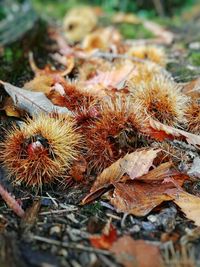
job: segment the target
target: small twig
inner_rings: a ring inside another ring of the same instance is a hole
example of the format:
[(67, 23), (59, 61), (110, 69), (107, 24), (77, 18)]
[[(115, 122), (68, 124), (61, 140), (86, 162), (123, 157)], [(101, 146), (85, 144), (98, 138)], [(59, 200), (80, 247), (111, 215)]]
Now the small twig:
[(48, 196), (55, 206), (56, 207), (58, 208), (58, 205), (54, 198), (47, 192), (46, 191), (47, 196)]
[(128, 213), (124, 213), (123, 217), (121, 221), (121, 228), (125, 228), (125, 222), (129, 214)]
[(77, 211), (78, 208), (72, 208), (70, 209), (65, 209), (57, 210), (53, 210), (45, 212), (42, 212), (38, 214), (40, 215), (45, 215), (54, 214), (58, 214), (62, 213), (67, 212)]
[(12, 209), (14, 213), (20, 217), (23, 217), (24, 215), (24, 211), (19, 204), (11, 195), (5, 188), (4, 190), (4, 188), (0, 183), (0, 195), (9, 207), (10, 208)]
[(111, 60), (116, 58), (123, 59), (128, 59), (141, 63), (151, 62), (151, 63), (153, 62), (146, 59), (142, 59), (135, 57), (123, 54), (118, 54), (106, 52), (95, 51), (97, 52), (93, 53), (88, 57), (103, 57)]
[(115, 214), (106, 213), (107, 216), (113, 219), (117, 220), (121, 220), (121, 217), (114, 215)]
[(64, 247), (70, 249), (72, 249), (94, 253), (106, 255), (110, 255), (112, 254), (108, 251), (103, 250), (90, 247), (87, 247), (83, 245), (79, 244), (70, 244), (66, 242), (62, 242), (55, 240), (39, 236), (35, 235), (36, 236), (32, 236), (33, 239), (39, 241), (53, 245)]

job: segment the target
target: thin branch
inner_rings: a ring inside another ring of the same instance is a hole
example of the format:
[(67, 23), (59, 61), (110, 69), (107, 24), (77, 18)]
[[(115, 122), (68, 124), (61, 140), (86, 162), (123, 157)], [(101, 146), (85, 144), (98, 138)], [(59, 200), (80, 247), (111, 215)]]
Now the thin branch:
[(70, 244), (66, 242), (62, 242), (55, 240), (39, 236), (35, 235), (31, 237), (34, 238), (32, 239), (39, 241), (49, 244), (59, 246), (70, 249), (80, 250), (81, 251), (85, 251), (93, 253), (107, 255), (107, 256), (112, 254), (108, 251), (103, 250), (90, 247), (79, 244)]

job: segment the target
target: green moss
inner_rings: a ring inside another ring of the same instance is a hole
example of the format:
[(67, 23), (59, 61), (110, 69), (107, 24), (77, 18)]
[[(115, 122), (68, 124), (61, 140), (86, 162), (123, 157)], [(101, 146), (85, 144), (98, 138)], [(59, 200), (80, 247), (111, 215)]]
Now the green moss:
[(194, 66), (200, 66), (200, 52), (192, 52), (190, 56), (189, 55), (189, 59)]
[(92, 216), (90, 215), (94, 216), (97, 215), (102, 212), (102, 208), (103, 209), (101, 205), (98, 201), (95, 202), (85, 206), (83, 206), (82, 211), (83, 213), (89, 215), (87, 216)]
[(118, 25), (118, 28), (125, 39), (129, 39), (152, 38), (154, 35), (140, 24), (136, 25), (125, 23), (121, 23), (123, 24)]
[(200, 71), (196, 70), (192, 70), (183, 65), (176, 63), (170, 63), (167, 65), (167, 69), (172, 75), (175, 79), (176, 81), (181, 82), (186, 82), (191, 80), (194, 79), (200, 75)]

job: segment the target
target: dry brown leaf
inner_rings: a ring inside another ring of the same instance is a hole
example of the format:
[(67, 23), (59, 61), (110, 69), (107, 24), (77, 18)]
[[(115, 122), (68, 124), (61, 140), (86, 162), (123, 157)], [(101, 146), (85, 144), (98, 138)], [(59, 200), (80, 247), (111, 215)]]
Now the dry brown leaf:
[(144, 150), (139, 150), (132, 153), (124, 157), (122, 162), (120, 164), (121, 169), (124, 170), (124, 173), (128, 174), (130, 178), (132, 180), (143, 175), (147, 173), (152, 165), (153, 161), (157, 156), (158, 152), (160, 152), (160, 150), (158, 149), (146, 149)]
[(35, 74), (35, 76), (51, 76), (55, 79), (57, 77), (63, 77), (67, 75), (71, 72), (74, 67), (75, 63), (75, 60), (73, 55), (69, 55), (66, 59), (66, 61), (61, 63), (61, 64), (64, 63), (63, 65), (67, 67), (66, 68), (65, 70), (58, 70), (52, 69), (50, 65), (46, 65), (44, 69), (39, 69), (35, 63), (32, 52), (30, 52), (29, 55), (29, 62), (32, 70)]
[(167, 183), (163, 184), (159, 183), (154, 183), (154, 184), (132, 181), (124, 183), (115, 183), (115, 189), (113, 195), (110, 200), (111, 204), (113, 204), (118, 211), (127, 213), (132, 214), (136, 216), (144, 216), (148, 214), (151, 210), (159, 205), (164, 201), (168, 201), (174, 199), (165, 193), (166, 189), (174, 188), (174, 185), (171, 183)]
[[(115, 206), (116, 209), (122, 212), (130, 213), (136, 216), (144, 216), (148, 214), (151, 210), (160, 204), (164, 201), (172, 200), (172, 197), (166, 194), (167, 190), (175, 188), (180, 188), (185, 180), (188, 179), (188, 176), (169, 169), (169, 164), (163, 164), (162, 169), (160, 166), (143, 176), (138, 178), (138, 180), (130, 181), (125, 182), (127, 183), (114, 183), (115, 188), (113, 194), (110, 198), (111, 203)], [(141, 178), (144, 181), (140, 181)]]
[(174, 198), (174, 203), (179, 206), (184, 213), (186, 217), (194, 222), (196, 226), (200, 226), (200, 198), (184, 191), (176, 188), (177, 189), (169, 190), (168, 189), (167, 193), (170, 197)]
[(40, 200), (35, 200), (37, 201), (34, 201), (32, 206), (26, 210), (24, 215), (23, 217), (20, 225), (22, 229), (24, 232), (30, 230), (34, 225), (37, 219), (38, 215), (41, 205), (41, 204)]
[(90, 241), (93, 247), (103, 249), (107, 249), (111, 248), (112, 244), (116, 241), (117, 237), (117, 232), (113, 225), (109, 222), (108, 222), (102, 231), (102, 234), (100, 235), (94, 235), (89, 238)]
[(158, 247), (154, 245), (148, 243), (143, 240), (135, 240), (133, 239), (129, 236), (124, 236), (120, 238), (113, 244), (113, 245), (110, 251), (114, 253), (116, 257), (118, 262), (120, 263), (125, 267), (160, 267), (164, 266), (163, 263), (162, 259), (161, 254)]
[(110, 71), (105, 72), (101, 72), (91, 79), (86, 82), (86, 85), (91, 87), (91, 89), (95, 86), (99, 86), (103, 89), (114, 88), (120, 89), (123, 88), (125, 83), (130, 75), (134, 69), (134, 65), (130, 62), (127, 63), (118, 68), (114, 69)]
[(172, 162), (167, 162), (160, 165), (156, 168), (150, 171), (146, 174), (142, 175), (141, 177), (137, 178), (137, 180), (142, 181), (146, 182), (144, 183), (155, 181), (163, 180), (168, 177), (173, 176), (178, 174), (178, 171), (172, 168), (173, 164)]
[(175, 139), (175, 138), (179, 139), (181, 138), (186, 140), (188, 144), (190, 144), (196, 146), (200, 146), (200, 136), (194, 134), (178, 129), (163, 124), (158, 121), (155, 120), (151, 118), (149, 120), (149, 127), (147, 126), (143, 131), (151, 136), (156, 139), (160, 141), (162, 141), (166, 139), (166, 138), (171, 139)]
[(46, 97), (44, 93), (40, 92), (33, 92), (17, 87), (5, 82), (0, 81), (1, 84), (3, 84), (6, 91), (12, 98), (14, 102), (15, 106), (16, 106), (21, 109), (26, 111), (31, 115), (36, 115), (39, 113), (50, 113), (52, 112), (65, 113), (69, 115), (73, 115), (72, 114), (68, 109), (64, 107), (60, 107), (52, 104), (52, 102)]
[(5, 112), (7, 116), (20, 117), (22, 117), (20, 116), (24, 113), (22, 111), (17, 108), (16, 107), (14, 104), (14, 103), (11, 97), (7, 97), (9, 98), (5, 98), (7, 99), (5, 100), (3, 108), (2, 108)]
[(94, 184), (91, 189), (90, 193), (83, 199), (82, 204), (84, 204), (88, 203), (92, 201), (108, 190), (112, 184), (113, 183), (119, 182), (123, 175), (126, 173), (129, 175), (130, 179), (134, 179), (143, 175), (147, 173), (157, 155), (160, 150), (150, 149), (142, 149), (144, 150), (139, 150), (127, 155), (124, 157), (120, 159), (104, 170), (97, 178)]

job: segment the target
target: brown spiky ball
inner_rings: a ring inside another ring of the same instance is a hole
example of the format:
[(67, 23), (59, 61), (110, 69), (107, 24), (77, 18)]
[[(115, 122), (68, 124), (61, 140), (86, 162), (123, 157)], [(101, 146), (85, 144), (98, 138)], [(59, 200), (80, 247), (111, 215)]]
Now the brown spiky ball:
[(137, 109), (140, 109), (136, 104), (133, 108), (129, 101), (120, 97), (115, 99), (110, 98), (103, 103), (101, 107), (101, 112), (96, 120), (93, 121), (87, 129), (83, 129), (83, 133), (85, 137), (87, 147), (86, 156), (90, 168), (96, 171), (101, 171), (108, 166), (127, 153), (134, 150), (137, 146), (139, 142), (138, 134), (137, 130), (140, 124), (140, 120), (137, 116)]
[(72, 9), (68, 12), (64, 18), (63, 25), (63, 27), (64, 33), (67, 39), (68, 40), (72, 42), (76, 42), (80, 41), (90, 32), (94, 29), (97, 23), (98, 19), (93, 8), (86, 6), (80, 6), (82, 7), (77, 7)]
[(134, 91), (136, 87), (140, 85), (140, 83), (148, 83), (155, 79), (155, 78), (159, 78), (160, 76), (168, 78), (170, 77), (170, 74), (163, 68), (157, 64), (149, 62), (145, 62), (141, 63), (135, 63), (134, 69), (129, 78), (128, 77), (127, 85), (130, 91)]
[(8, 132), (4, 142), (1, 143), (1, 159), (4, 165), (7, 169), (10, 177), (14, 177), (14, 182), (22, 182), (28, 185), (40, 187), (44, 184), (52, 183), (62, 177), (66, 172), (70, 166), (71, 162), (77, 157), (80, 140), (80, 135), (75, 131), (74, 123), (71, 118), (58, 115), (52, 117), (42, 114), (32, 119), (27, 119), (21, 129), (15, 127), (10, 131)]
[(146, 46), (140, 45), (142, 46), (134, 46), (129, 49), (127, 53), (129, 56), (133, 56), (138, 58), (143, 59), (149, 60), (158, 64), (162, 66), (165, 66), (166, 64), (166, 55), (163, 49), (163, 48), (155, 46), (150, 45)]
[(181, 88), (172, 80), (163, 76), (156, 76), (152, 81), (148, 82), (144, 82), (139, 85), (135, 90), (132, 95), (134, 101), (140, 102), (143, 108), (142, 111), (145, 111), (146, 114), (159, 121), (162, 123), (172, 126), (178, 125), (179, 123), (183, 123), (184, 113), (188, 99), (182, 92), (181, 94)]
[(188, 106), (186, 110), (185, 114), (188, 124), (188, 131), (199, 135), (200, 133), (200, 103), (199, 99), (192, 99), (191, 103)]

